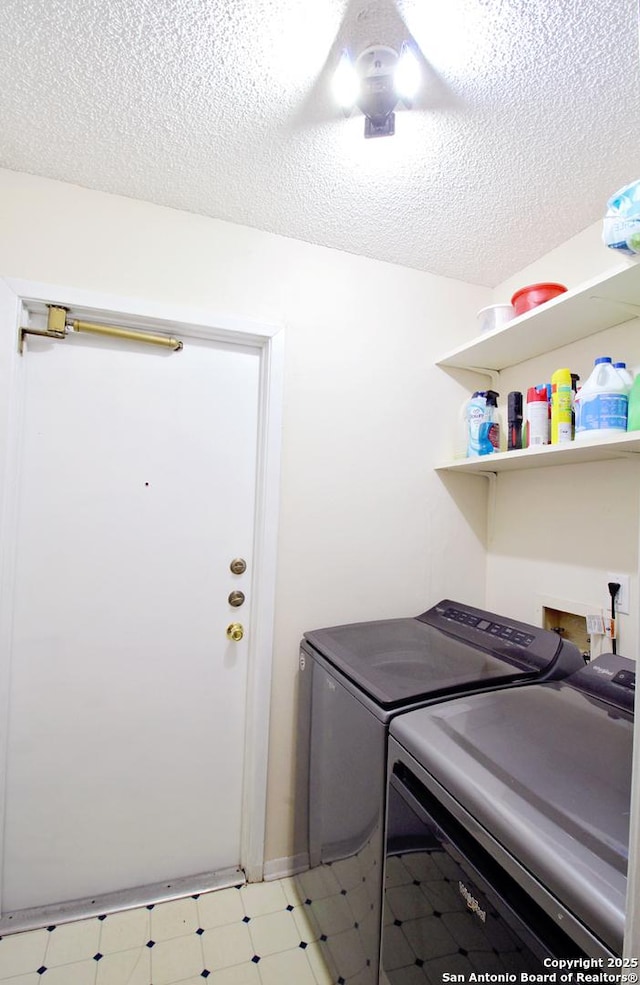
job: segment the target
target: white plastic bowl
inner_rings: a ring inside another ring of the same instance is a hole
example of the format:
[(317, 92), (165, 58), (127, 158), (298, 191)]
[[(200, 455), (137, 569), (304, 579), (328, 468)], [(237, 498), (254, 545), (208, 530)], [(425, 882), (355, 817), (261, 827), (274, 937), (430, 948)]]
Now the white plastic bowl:
[(478, 311), (477, 315), (480, 333), (483, 334), (504, 326), (515, 317), (515, 312), (511, 304), (507, 303), (489, 305), (483, 308)]

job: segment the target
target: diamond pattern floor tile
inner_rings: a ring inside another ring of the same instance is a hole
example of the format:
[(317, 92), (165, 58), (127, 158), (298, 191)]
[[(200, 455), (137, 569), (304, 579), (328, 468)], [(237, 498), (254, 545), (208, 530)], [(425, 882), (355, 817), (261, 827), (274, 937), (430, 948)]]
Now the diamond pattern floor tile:
[[(319, 935), (313, 915), (314, 900), (308, 896), (302, 899), (295, 878), (207, 892), (179, 900), (144, 906), (0, 938), (0, 985), (281, 985), (289, 981), (301, 985), (336, 985), (337, 977), (330, 972), (324, 958), (328, 944), (326, 934)], [(336, 891), (344, 918), (339, 926), (353, 928), (354, 921), (347, 904), (346, 891), (331, 873), (325, 875), (320, 891), (326, 907), (328, 889)], [(353, 889), (353, 905), (358, 909), (359, 877), (354, 867), (346, 880)]]

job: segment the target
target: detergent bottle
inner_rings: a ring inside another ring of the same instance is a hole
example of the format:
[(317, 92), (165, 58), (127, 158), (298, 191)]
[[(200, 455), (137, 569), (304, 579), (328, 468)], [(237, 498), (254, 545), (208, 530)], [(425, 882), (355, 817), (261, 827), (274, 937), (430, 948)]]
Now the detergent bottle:
[(467, 402), (464, 409), (467, 440), (467, 457), (474, 457), (486, 453), (481, 450), (485, 439), (481, 435), (481, 429), (485, 419), (487, 403), (487, 391), (476, 391)]
[(633, 375), (627, 367), (626, 363), (622, 361), (614, 362), (614, 367), (622, 378), (628, 389), (630, 392), (633, 382)]
[(595, 362), (593, 371), (580, 390), (578, 406), (579, 410), (576, 415), (576, 440), (602, 439), (627, 430), (628, 408), (628, 387), (613, 365), (610, 357), (598, 357)]

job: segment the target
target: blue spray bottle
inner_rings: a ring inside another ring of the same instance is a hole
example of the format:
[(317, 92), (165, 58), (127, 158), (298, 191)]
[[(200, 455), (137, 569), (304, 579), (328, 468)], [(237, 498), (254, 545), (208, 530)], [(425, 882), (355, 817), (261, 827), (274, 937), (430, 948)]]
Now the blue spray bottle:
[(486, 401), (485, 420), (481, 426), (480, 433), (481, 455), (494, 453), (500, 451), (500, 427), (497, 404), (498, 392), (489, 389), (486, 393)]
[(481, 433), (485, 420), (487, 405), (487, 391), (476, 391), (467, 402), (464, 413), (467, 437), (467, 457), (474, 457), (486, 453), (482, 451), (484, 438)]

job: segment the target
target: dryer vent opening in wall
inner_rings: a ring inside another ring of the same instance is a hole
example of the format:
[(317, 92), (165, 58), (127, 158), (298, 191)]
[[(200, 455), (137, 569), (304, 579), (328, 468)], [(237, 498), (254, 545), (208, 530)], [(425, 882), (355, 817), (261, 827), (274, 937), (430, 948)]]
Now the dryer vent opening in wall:
[(575, 613), (551, 607), (544, 605), (543, 610), (543, 627), (558, 633), (562, 638), (575, 644), (587, 662), (591, 659), (591, 640), (587, 630), (586, 617)]

